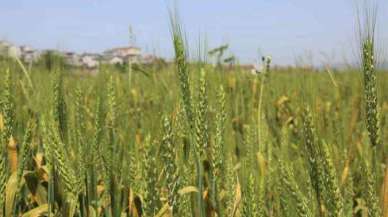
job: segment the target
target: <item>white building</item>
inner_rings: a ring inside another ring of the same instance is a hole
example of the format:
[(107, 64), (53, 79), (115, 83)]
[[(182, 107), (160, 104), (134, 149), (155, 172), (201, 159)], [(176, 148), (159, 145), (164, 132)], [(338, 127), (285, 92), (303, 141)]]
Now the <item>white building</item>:
[(20, 58), (24, 61), (28, 63), (30, 63), (37, 62), (41, 55), (41, 52), (38, 51), (29, 46), (25, 45), (21, 46), (20, 47)]
[(28, 62), (26, 63), (30, 63), (37, 62), (38, 61), (41, 55), (41, 53), (40, 52), (35, 50), (30, 50), (32, 51), (22, 52), (22, 57), (23, 61)]
[(82, 60), (81, 56), (73, 52), (65, 52), (64, 55), (66, 64), (73, 66), (78, 66), (76, 67), (82, 66), (83, 63)]
[(10, 45), (8, 42), (1, 40), (0, 41), (0, 55), (8, 55), (8, 49)]
[(132, 62), (139, 62), (141, 59), (141, 49), (137, 47), (129, 46), (131, 47), (123, 47), (111, 49), (104, 52), (104, 56), (114, 57), (118, 57), (122, 59), (124, 63), (125, 62), (129, 61)]
[(140, 56), (141, 54), (141, 49), (137, 47), (133, 47), (132, 46), (128, 47), (123, 47), (111, 49), (104, 52), (104, 54), (108, 54), (114, 56), (124, 57), (131, 56)]
[(32, 52), (35, 50), (31, 47), (26, 45), (24, 45), (20, 46), (20, 48), (21, 52), (26, 53)]
[(81, 59), (81, 63), (88, 68), (97, 68), (99, 66), (98, 55), (92, 54), (85, 54), (83, 55), (82, 55)]
[(120, 65), (124, 63), (124, 60), (121, 58), (116, 56), (111, 58), (108, 60), (109, 65), (110, 64), (115, 65), (119, 64)]
[(22, 51), (21, 51), (20, 47), (12, 45), (8, 48), (8, 56), (16, 58), (19, 58), (20, 59), (22, 55)]

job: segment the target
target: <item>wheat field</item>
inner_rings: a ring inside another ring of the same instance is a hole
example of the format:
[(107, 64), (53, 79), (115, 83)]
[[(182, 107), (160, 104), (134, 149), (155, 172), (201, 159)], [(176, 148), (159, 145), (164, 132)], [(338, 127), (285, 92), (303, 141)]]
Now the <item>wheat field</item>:
[(96, 75), (90, 75), (53, 61), (54, 66), (49, 69), (43, 64), (26, 69), (20, 61), (4, 58), (0, 59), (1, 95), (0, 131), (1, 135), (0, 164), (0, 217), (20, 217), (59, 216), (66, 217), (163, 217), (275, 217), (279, 216), (320, 217), (388, 217), (388, 73), (376, 68), (374, 34), (366, 29), (360, 44), (361, 67), (338, 70), (317, 70), (309, 68), (272, 68), (270, 58), (264, 58), (265, 70), (259, 74), (252, 74), (239, 65), (231, 68), (187, 61), (188, 53), (179, 23), (172, 22), (172, 39), (175, 50), (175, 61), (171, 64), (139, 65), (123, 70), (110, 66), (101, 67)]

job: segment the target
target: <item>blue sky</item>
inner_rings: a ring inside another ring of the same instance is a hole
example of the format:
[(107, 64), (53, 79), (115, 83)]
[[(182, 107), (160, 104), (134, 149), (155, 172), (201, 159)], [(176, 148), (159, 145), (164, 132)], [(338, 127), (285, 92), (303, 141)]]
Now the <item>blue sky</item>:
[[(237, 1), (227, 0), (136, 0), (66, 0), (61, 1), (45, 0), (0, 0), (0, 38), (8, 40), (18, 44), (27, 44), (39, 49), (52, 48), (72, 50), (79, 52), (99, 52), (112, 47), (128, 45), (129, 38), (128, 30), (131, 25), (136, 37), (136, 44), (146, 52), (153, 53), (171, 58), (172, 54), (168, 8), (177, 5), (192, 55), (197, 50), (199, 41), (206, 41), (210, 48), (225, 43), (230, 43), (230, 51), (238, 57), (241, 62), (252, 63), (259, 54), (271, 54), (276, 64), (293, 64), (297, 58), (312, 56), (316, 64), (320, 64), (328, 58), (335, 62), (342, 62), (345, 57), (349, 60), (355, 56), (356, 45), (355, 14), (355, 0), (241, 0)], [(379, 4), (379, 18), (380, 24), (388, 21), (388, 2), (381, 0)], [(382, 41), (388, 41), (388, 28), (380, 28), (379, 36)]]

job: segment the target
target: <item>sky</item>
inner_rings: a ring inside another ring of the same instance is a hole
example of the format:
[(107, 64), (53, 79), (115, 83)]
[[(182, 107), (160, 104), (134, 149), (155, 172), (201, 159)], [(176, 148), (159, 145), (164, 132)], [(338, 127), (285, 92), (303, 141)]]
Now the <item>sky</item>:
[[(19, 45), (26, 44), (38, 49), (57, 49), (81, 52), (100, 52), (113, 47), (126, 46), (130, 42), (142, 48), (144, 53), (150, 53), (169, 58), (173, 56), (170, 28), (169, 9), (177, 8), (187, 40), (191, 56), (196, 56), (200, 45), (213, 48), (226, 43), (230, 45), (228, 55), (235, 55), (242, 63), (253, 63), (260, 55), (271, 55), (275, 63), (281, 65), (290, 65), (300, 61), (320, 64), (328, 62), (335, 63), (350, 61), (356, 56), (357, 48), (355, 16), (356, 0), (220, 0), (82, 0), (64, 0), (60, 1), (46, 0), (0, 0), (0, 39), (5, 39)], [(378, 37), (381, 42), (388, 41), (388, 28), (381, 28), (388, 20), (388, 1), (382, 0), (379, 3), (379, 14)], [(129, 26), (135, 36), (133, 40), (129, 39)]]

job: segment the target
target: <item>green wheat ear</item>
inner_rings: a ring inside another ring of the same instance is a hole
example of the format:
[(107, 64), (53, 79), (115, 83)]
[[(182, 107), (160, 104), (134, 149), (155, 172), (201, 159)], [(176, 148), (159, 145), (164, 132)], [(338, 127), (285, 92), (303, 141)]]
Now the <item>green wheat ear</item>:
[(178, 169), (176, 163), (176, 147), (174, 146), (172, 126), (171, 120), (167, 117), (163, 118), (163, 123), (164, 135), (162, 141), (162, 158), (165, 165), (166, 179), (168, 194), (168, 203), (172, 211), (173, 217), (177, 212), (176, 206), (178, 201), (178, 188), (177, 190), (178, 182)]
[(200, 158), (203, 159), (207, 157), (205, 154), (206, 154), (209, 148), (209, 134), (207, 118), (208, 110), (207, 84), (206, 79), (206, 74), (204, 70), (202, 70), (201, 73), (199, 88), (198, 102), (196, 108), (195, 124), (196, 134), (196, 146), (199, 153)]
[(180, 90), (186, 116), (189, 123), (190, 128), (194, 127), (193, 119), (192, 102), (191, 96), (189, 76), (189, 72), (187, 60), (187, 53), (185, 47), (185, 42), (183, 36), (182, 30), (177, 17), (173, 17), (171, 14), (171, 21), (173, 41), (175, 53), (175, 64), (176, 64), (179, 81)]
[(307, 198), (304, 196), (299, 187), (294, 177), (293, 170), (283, 162), (281, 160), (280, 164), (281, 182), (284, 187), (289, 195), (293, 198), (296, 203), (296, 207), (297, 215), (300, 217), (311, 217), (313, 216), (307, 202)]
[(377, 8), (373, 1), (371, 4), (366, 3), (363, 14), (358, 14), (364, 17), (359, 17), (360, 43), (361, 60), (362, 64), (362, 70), (364, 81), (364, 97), (365, 101), (366, 123), (370, 142), (372, 146), (372, 166), (370, 167), (368, 162), (364, 162), (364, 172), (367, 177), (366, 200), (366, 204), (368, 208), (368, 217), (376, 217), (381, 215), (375, 190), (375, 181), (378, 175), (377, 148), (384, 148), (381, 138), (380, 120), (378, 108), (376, 67), (375, 38), (375, 34), (377, 18)]
[(0, 214), (3, 215), (4, 204), (5, 200), (5, 190), (7, 181), (8, 173), (7, 168), (5, 155), (4, 150), (4, 146), (1, 146), (0, 149)]
[(53, 99), (53, 108), (52, 112), (53, 116), (61, 137), (62, 141), (66, 141), (67, 139), (67, 108), (65, 100), (63, 82), (63, 74), (59, 71), (57, 71), (54, 76), (53, 79), (52, 83)]
[[(189, 194), (181, 194), (179, 195), (178, 212), (178, 216), (183, 217), (191, 217), (192, 215), (192, 210), (190, 196)], [(188, 165), (183, 165), (181, 168), (180, 172), (180, 176), (178, 184), (178, 190), (182, 189), (183, 187), (190, 186), (190, 177), (191, 175), (190, 170)]]
[(117, 103), (116, 90), (115, 86), (116, 84), (113, 75), (111, 75), (109, 79), (108, 87), (107, 92), (107, 98), (108, 104), (107, 106), (106, 125), (108, 137), (108, 143), (106, 148), (106, 152), (104, 156), (105, 157), (104, 159), (107, 163), (107, 169), (111, 170), (115, 170), (118, 168), (118, 164), (116, 164), (118, 159), (114, 157), (115, 153), (116, 153), (117, 149), (115, 142), (117, 138), (116, 137), (117, 133), (116, 132), (116, 121)]
[(323, 197), (322, 193), (323, 193), (325, 187), (323, 178), (324, 174), (321, 155), (322, 152), (320, 143), (316, 135), (315, 127), (314, 125), (312, 116), (309, 108), (305, 108), (303, 115), (303, 130), (302, 130), (304, 138), (304, 147), (307, 153), (308, 170), (313, 189), (314, 189), (320, 215), (322, 215), (322, 211), (321, 207), (323, 207)]
[(377, 89), (376, 72), (375, 65), (374, 46), (374, 42), (373, 38), (369, 38), (364, 39), (363, 43), (362, 54), (362, 59), (363, 65), (362, 69), (364, 77), (364, 95), (365, 99), (366, 121), (367, 128), (369, 135), (370, 141), (373, 147), (380, 147), (381, 143), (380, 133), (379, 118), (377, 98)]
[(84, 106), (84, 98), (83, 92), (80, 86), (77, 86), (75, 93), (75, 101), (74, 105), (75, 109), (74, 110), (75, 114), (74, 115), (74, 119), (75, 123), (74, 124), (76, 133), (76, 137), (79, 150), (79, 154), (81, 155), (83, 163), (81, 164), (85, 164), (86, 159), (86, 146), (85, 142), (86, 130), (85, 122), (86, 123), (85, 117)]
[(339, 186), (337, 178), (336, 171), (334, 166), (333, 161), (330, 155), (329, 148), (327, 144), (323, 144), (322, 147), (322, 162), (324, 169), (325, 202), (329, 211), (329, 216), (334, 217), (339, 217), (343, 216), (343, 200)]
[(151, 144), (150, 137), (151, 136), (147, 136), (145, 140), (144, 147), (144, 154), (143, 156), (144, 160), (143, 164), (144, 164), (143, 176), (145, 180), (143, 189), (144, 191), (144, 195), (143, 199), (145, 216), (154, 216), (159, 211), (160, 205), (159, 196), (159, 192), (156, 187), (157, 185), (157, 176), (159, 175), (157, 169), (157, 164), (153, 146), (155, 144)]
[(193, 155), (195, 160), (196, 178), (197, 185), (199, 193), (196, 195), (199, 214), (200, 217), (205, 217), (205, 206), (204, 201), (202, 195), (203, 189), (204, 191), (203, 174), (204, 174), (200, 155), (199, 154), (200, 150), (196, 150), (197, 143), (199, 136), (195, 133), (198, 133), (197, 129), (195, 129), (196, 122), (194, 119), (192, 105), (192, 98), (190, 90), (189, 73), (187, 61), (187, 55), (184, 44), (185, 44), (182, 33), (182, 30), (177, 18), (176, 13), (174, 18), (174, 13), (170, 13), (171, 17), (172, 34), (175, 53), (175, 61), (177, 69), (177, 73), (179, 78), (179, 83), (181, 95), (183, 106), (187, 120), (190, 131), (189, 136), (190, 150), (191, 148), (195, 149)]
[(377, 164), (377, 148), (384, 148), (381, 138), (380, 118), (379, 116), (377, 91), (376, 50), (375, 36), (377, 17), (377, 7), (372, 0), (372, 3), (368, 2), (364, 7), (365, 12), (359, 14), (358, 20), (360, 36), (361, 67), (363, 75), (364, 85), (364, 93), (366, 126), (369, 135), (369, 139), (373, 149), (373, 157), (372, 161), (374, 170), (376, 170)]
[(226, 189), (225, 198), (225, 204), (224, 202), (225, 213), (230, 214), (233, 212), (234, 208), (235, 197), (236, 183), (236, 175), (233, 166), (233, 159), (231, 155), (230, 155), (228, 159), (229, 160), (225, 162), (225, 191)]
[(259, 217), (261, 212), (262, 207), (258, 206), (262, 205), (258, 200), (260, 196), (258, 193), (256, 186), (256, 182), (253, 174), (251, 170), (247, 175), (247, 181), (246, 186), (242, 189), (244, 189), (242, 193), (242, 211), (241, 216), (244, 217)]
[(223, 187), (222, 185), (226, 177), (224, 172), (225, 154), (225, 140), (224, 136), (225, 132), (226, 112), (225, 103), (226, 105), (225, 98), (225, 91), (221, 85), (217, 96), (218, 100), (218, 109), (216, 117), (216, 130), (215, 143), (211, 147), (211, 152), (212, 174), (212, 194), (213, 198), (212, 199), (215, 204), (217, 211), (221, 213), (220, 205), (218, 201), (219, 201), (219, 193)]
[(376, 42), (375, 37), (377, 18), (377, 3), (373, 1), (369, 2), (365, 2), (365, 4), (358, 12), (358, 18), (361, 62), (361, 66), (364, 79), (364, 92), (366, 115), (367, 126), (372, 146), (376, 146), (380, 145), (379, 130), (379, 120), (377, 108), (378, 104), (377, 99), (377, 90), (376, 67)]
[(216, 117), (216, 133), (215, 140), (216, 140), (213, 146), (212, 147), (212, 155), (213, 171), (213, 175), (216, 176), (220, 175), (223, 170), (223, 167), (225, 159), (224, 150), (225, 152), (225, 139), (226, 117), (227, 117), (226, 112), (226, 107), (225, 92), (223, 87), (221, 86), (220, 88), (217, 96), (218, 100), (218, 109)]
[(20, 186), (20, 184), (23, 173), (24, 170), (27, 165), (25, 164), (28, 162), (31, 152), (30, 147), (32, 139), (32, 133), (33, 127), (32, 123), (34, 123), (30, 120), (29, 122), (28, 120), (26, 131), (24, 137), (23, 144), (21, 148), (21, 159), (18, 165), (17, 175), (17, 179)]
[(3, 142), (5, 146), (7, 146), (10, 138), (14, 133), (13, 130), (14, 132), (13, 126), (14, 128), (15, 106), (13, 101), (12, 86), (12, 77), (11, 73), (9, 69), (6, 70), (6, 71), (4, 88), (2, 96), (2, 109), (1, 107), (4, 123), (4, 129), (2, 135)]
[(11, 74), (9, 69), (6, 70), (4, 89), (2, 95), (2, 104), (1, 112), (3, 116), (4, 126), (3, 130), (1, 131), (0, 160), (0, 214), (3, 215), (3, 211), (5, 200), (5, 190), (8, 179), (8, 169), (6, 152), (6, 148), (9, 140), (13, 134), (14, 118), (14, 105), (13, 100), (11, 78)]
[[(53, 148), (53, 154), (55, 161), (55, 167), (58, 171), (63, 182), (67, 193), (69, 193), (71, 198), (75, 197), (78, 193), (79, 191), (78, 187), (79, 181), (76, 176), (75, 172), (69, 163), (66, 159), (68, 159), (68, 156), (64, 150), (65, 146), (62, 142), (59, 135), (54, 131), (56, 130), (51, 130), (54, 132), (49, 133), (51, 138), (51, 144)], [(55, 128), (50, 128), (53, 129)]]
[(367, 204), (368, 217), (380, 217), (381, 215), (381, 210), (379, 204), (378, 199), (376, 195), (378, 195), (375, 189), (376, 176), (368, 162), (364, 161), (363, 165), (362, 166), (362, 170), (364, 174), (364, 178), (366, 182), (364, 186), (366, 187), (365, 194), (366, 206)]

